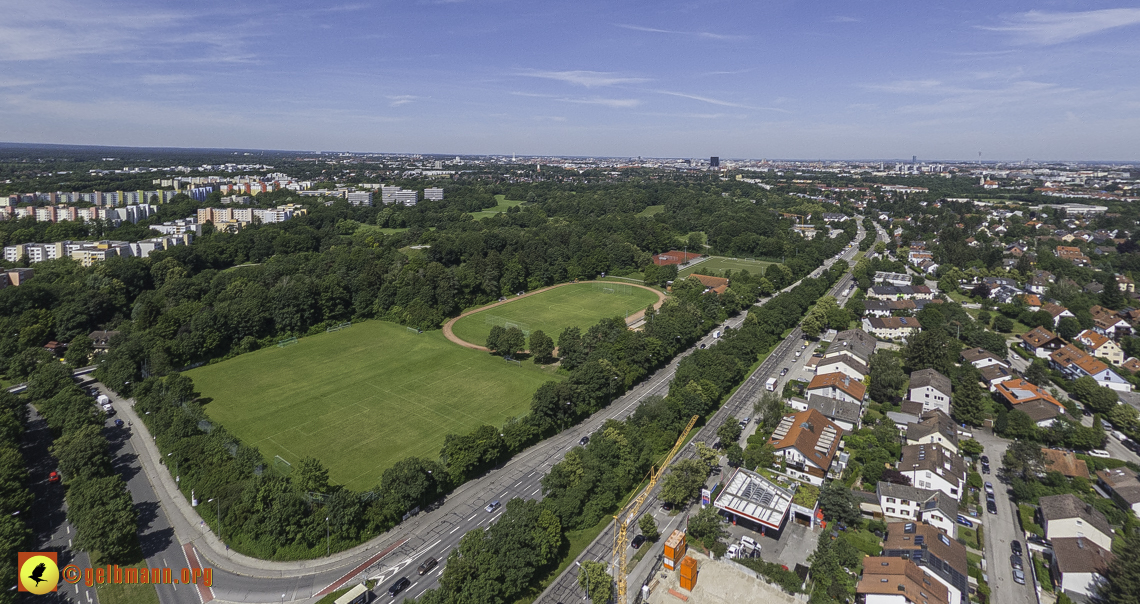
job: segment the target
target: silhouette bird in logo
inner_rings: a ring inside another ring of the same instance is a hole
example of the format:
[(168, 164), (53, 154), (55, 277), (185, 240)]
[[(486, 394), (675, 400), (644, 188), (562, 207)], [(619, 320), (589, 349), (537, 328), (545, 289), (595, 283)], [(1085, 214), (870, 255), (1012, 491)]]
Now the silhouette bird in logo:
[(36, 585), (45, 580), (42, 576), (46, 570), (46, 563), (39, 563), (33, 570), (31, 574), (28, 578), (36, 582)]

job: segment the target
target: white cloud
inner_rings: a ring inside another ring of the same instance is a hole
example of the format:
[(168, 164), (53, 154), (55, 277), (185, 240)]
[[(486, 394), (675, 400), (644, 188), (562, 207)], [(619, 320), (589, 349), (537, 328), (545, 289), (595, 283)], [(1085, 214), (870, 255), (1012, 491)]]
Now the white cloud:
[(612, 72), (603, 72), (579, 70), (571, 71), (552, 71), (530, 70), (520, 72), (516, 75), (554, 80), (583, 86), (588, 88), (602, 86), (609, 86), (623, 84), (643, 83), (650, 80), (644, 78), (620, 76)]
[(1140, 8), (1118, 8), (1079, 12), (1064, 13), (1056, 12), (1031, 11), (1008, 17), (1004, 26), (979, 26), (982, 29), (1013, 34), (1015, 43), (1023, 44), (1046, 45), (1057, 44), (1108, 30), (1140, 23)]
[(420, 97), (413, 95), (397, 95), (393, 96), (386, 96), (391, 101), (389, 105), (391, 107), (396, 107), (412, 103), (418, 100), (423, 100), (424, 97)]
[(614, 24), (618, 27), (629, 30), (636, 31), (654, 33), (658, 33), (696, 37), (718, 40), (735, 40), (747, 38), (747, 36), (724, 34), (720, 34), (711, 32), (670, 30), (625, 24)]
[(560, 101), (581, 104), (590, 104), (601, 105), (613, 108), (631, 108), (639, 105), (643, 102), (638, 99), (622, 99), (600, 98), (584, 98), (580, 99), (572, 98), (561, 98)]
[(756, 110), (765, 110), (791, 113), (784, 109), (768, 107), (759, 107), (721, 100), (709, 97), (664, 90), (654, 90), (655, 93), (695, 100), (715, 105), (729, 107)]

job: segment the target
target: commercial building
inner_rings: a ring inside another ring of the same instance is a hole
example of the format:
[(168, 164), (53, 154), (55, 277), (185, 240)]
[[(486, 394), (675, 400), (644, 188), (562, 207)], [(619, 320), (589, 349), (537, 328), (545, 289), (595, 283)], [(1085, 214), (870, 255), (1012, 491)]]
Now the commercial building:
[(371, 207), (373, 204), (373, 194), (370, 192), (346, 192), (346, 198), (349, 203), (354, 206), (364, 206)]
[(424, 188), (424, 195), (423, 200), (444, 200), (444, 188)]
[(778, 538), (788, 520), (791, 503), (796, 489), (783, 487), (756, 473), (739, 467), (733, 474), (714, 502), (716, 508), (725, 512), (727, 517), (735, 523), (742, 523), (749, 528), (754, 528), (764, 534)]

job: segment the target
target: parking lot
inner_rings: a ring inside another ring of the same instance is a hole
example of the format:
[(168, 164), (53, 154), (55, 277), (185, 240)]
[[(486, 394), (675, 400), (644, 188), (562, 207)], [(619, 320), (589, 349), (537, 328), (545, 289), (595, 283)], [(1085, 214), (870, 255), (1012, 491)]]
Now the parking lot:
[(782, 564), (793, 570), (796, 564), (807, 565), (807, 558), (816, 548), (819, 533), (794, 522), (789, 519), (778, 540), (761, 535), (757, 532), (746, 529), (740, 526), (726, 525), (730, 535), (725, 542), (729, 544), (739, 544), (742, 537), (751, 537), (760, 547), (760, 558), (766, 561)]

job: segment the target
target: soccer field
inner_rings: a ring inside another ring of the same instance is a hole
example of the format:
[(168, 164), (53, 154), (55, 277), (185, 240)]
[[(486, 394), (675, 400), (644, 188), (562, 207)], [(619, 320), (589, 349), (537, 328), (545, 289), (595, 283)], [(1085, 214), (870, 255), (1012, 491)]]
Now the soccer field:
[(765, 261), (749, 260), (742, 258), (735, 258), (711, 256), (707, 260), (679, 271), (679, 276), (686, 276), (694, 273), (701, 274), (715, 275), (727, 270), (735, 272), (742, 270), (747, 270), (754, 275), (758, 273), (762, 275), (767, 266), (775, 263)]
[(525, 297), (460, 318), (453, 326), (454, 334), (464, 341), (483, 346), (493, 325), (517, 326), (525, 332), (542, 330), (556, 342), (563, 328), (577, 326), (584, 332), (603, 318), (636, 313), (657, 302), (658, 296), (652, 291), (630, 285), (610, 282), (589, 282), (558, 287), (530, 296)]
[(333, 482), (365, 490), (378, 484), (382, 471), (408, 455), (437, 459), (447, 433), (463, 434), (484, 423), (500, 427), (507, 418), (527, 413), (532, 395), (543, 382), (558, 378), (531, 363), (509, 364), (500, 358), (449, 343), (439, 330), (420, 334), (388, 322), (372, 321), (356, 324), (341, 331), (303, 338), (291, 346), (268, 348), (187, 372), (203, 396), (215, 399), (205, 407), (209, 416), (248, 444), (258, 447), (269, 463), (277, 454), (295, 466), (304, 455), (319, 458), (329, 470)]

